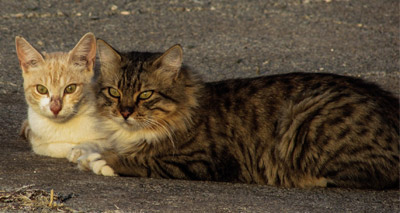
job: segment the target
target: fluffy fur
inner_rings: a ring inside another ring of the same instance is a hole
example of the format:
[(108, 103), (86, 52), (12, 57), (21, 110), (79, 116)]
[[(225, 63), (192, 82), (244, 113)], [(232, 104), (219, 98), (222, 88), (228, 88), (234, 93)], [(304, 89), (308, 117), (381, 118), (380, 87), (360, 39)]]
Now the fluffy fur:
[(105, 120), (105, 127), (111, 137), (109, 143), (113, 148), (90, 153), (79, 160), (81, 168), (90, 169), (97, 174), (202, 180), (225, 181), (264, 184), (288, 187), (323, 187), (330, 186), (381, 189), (399, 186), (399, 100), (377, 86), (354, 78), (329, 74), (293, 73), (246, 79), (233, 79), (217, 82), (204, 83), (196, 79), (191, 71), (182, 65), (182, 49), (178, 44), (162, 54), (134, 52), (120, 53), (100, 39), (98, 47), (101, 64), (101, 72), (96, 91), (99, 113)]
[[(91, 84), (91, 80), (93, 76), (93, 69), (96, 52), (96, 40), (92, 33), (85, 34), (75, 47), (69, 53), (58, 52), (49, 54), (45, 53), (41, 54), (27, 42), (23, 37), (16, 36), (16, 48), (19, 61), (21, 66), (24, 82), (25, 97), (28, 105), (28, 119), (23, 124), (21, 134), (30, 141), (33, 150), (36, 154), (60, 158), (69, 156), (70, 161), (75, 161), (78, 156), (74, 156), (70, 149), (76, 145), (85, 142), (97, 142), (105, 139), (104, 133), (96, 130), (97, 122), (94, 95)], [(39, 86), (45, 88), (45, 90), (40, 90)]]

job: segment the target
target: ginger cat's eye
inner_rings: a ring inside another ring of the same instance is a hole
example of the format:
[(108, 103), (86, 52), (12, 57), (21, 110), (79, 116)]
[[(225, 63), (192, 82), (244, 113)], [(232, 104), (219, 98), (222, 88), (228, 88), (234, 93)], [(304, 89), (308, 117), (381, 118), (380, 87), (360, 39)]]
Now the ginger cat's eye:
[(108, 90), (109, 94), (113, 97), (115, 98), (119, 98), (120, 96), (120, 94), (118, 90), (110, 87)]
[(153, 92), (152, 90), (147, 90), (149, 91), (145, 91), (139, 94), (139, 99), (144, 100), (150, 98), (152, 96)]
[(76, 91), (77, 85), (75, 84), (71, 84), (69, 85), (65, 88), (65, 92), (66, 94), (70, 94)]
[(48, 90), (45, 86), (41, 85), (37, 85), (36, 88), (37, 92), (41, 94), (47, 94), (48, 92)]

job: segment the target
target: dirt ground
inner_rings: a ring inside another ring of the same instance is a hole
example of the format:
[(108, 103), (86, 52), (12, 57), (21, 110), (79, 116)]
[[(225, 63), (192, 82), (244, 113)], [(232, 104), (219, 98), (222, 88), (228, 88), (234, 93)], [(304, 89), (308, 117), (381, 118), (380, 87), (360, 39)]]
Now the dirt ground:
[(2, 153), (0, 157), (0, 211), (20, 210), (67, 211), (178, 212), (394, 212), (400, 212), (399, 190), (379, 191), (344, 189), (286, 189), (274, 187), (241, 184), (118, 177), (103, 177), (79, 170), (65, 159), (55, 159), (34, 155), (30, 149), (29, 144), (18, 137), (19, 126), (26, 115), (26, 107), (22, 85), (22, 77), (15, 51), (14, 39), (17, 34), (23, 36), (37, 48), (43, 51), (69, 51), (84, 34), (89, 31), (121, 50), (163, 51), (178, 42), (184, 49), (184, 62), (197, 72), (207, 81), (241, 77), (249, 77), (297, 71), (335, 73), (363, 78), (376, 83), (398, 95), (400, 91), (399, 46), (399, 2), (395, 0), (270, 0), (241, 1), (237, 0), (129, 1), (123, 0), (110, 1), (78, 0), (63, 1), (35, 0), (18, 1), (0, 0), (0, 149)]

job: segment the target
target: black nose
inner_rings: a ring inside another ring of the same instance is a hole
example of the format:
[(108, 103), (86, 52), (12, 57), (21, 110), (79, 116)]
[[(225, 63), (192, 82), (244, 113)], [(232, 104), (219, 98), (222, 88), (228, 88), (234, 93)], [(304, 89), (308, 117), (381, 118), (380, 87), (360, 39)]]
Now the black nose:
[(133, 107), (124, 107), (120, 109), (120, 113), (125, 120), (127, 120), (129, 117), (133, 112)]

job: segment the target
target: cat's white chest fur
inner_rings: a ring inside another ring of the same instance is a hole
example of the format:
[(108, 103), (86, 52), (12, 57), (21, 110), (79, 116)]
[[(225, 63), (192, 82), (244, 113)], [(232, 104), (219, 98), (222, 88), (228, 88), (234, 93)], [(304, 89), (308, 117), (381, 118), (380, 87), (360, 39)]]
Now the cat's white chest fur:
[(89, 111), (74, 117), (67, 121), (62, 123), (57, 123), (47, 118), (40, 115), (29, 107), (28, 112), (28, 119), (31, 130), (31, 135), (30, 142), (31, 142), (33, 151), (38, 154), (53, 157), (62, 158), (67, 156), (73, 146), (86, 142), (95, 142), (103, 140), (106, 136), (100, 131), (96, 131), (96, 125), (98, 122), (93, 113)]
[(120, 126), (120, 125), (111, 120), (107, 119), (102, 122), (103, 126), (103, 130), (108, 133), (108, 141), (112, 142), (113, 148), (119, 152), (123, 153), (127, 151), (131, 151), (132, 147), (138, 146), (144, 142), (148, 143), (152, 143), (157, 141), (164, 136), (161, 134), (157, 134), (158, 132), (153, 131), (139, 130), (133, 131)]

